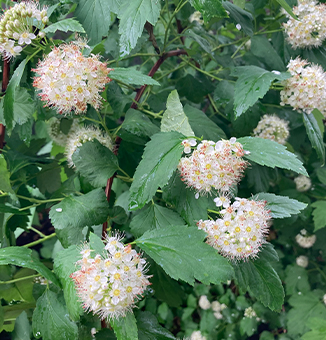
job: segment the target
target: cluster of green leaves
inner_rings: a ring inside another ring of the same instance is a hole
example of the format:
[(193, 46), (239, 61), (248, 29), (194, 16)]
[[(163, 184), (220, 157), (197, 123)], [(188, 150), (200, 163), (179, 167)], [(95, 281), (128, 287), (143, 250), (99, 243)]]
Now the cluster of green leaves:
[[(5, 146), (0, 158), (0, 329), (5, 339), (93, 339), (91, 329), (96, 328), (95, 339), (142, 340), (180, 339), (199, 329), (207, 339), (247, 339), (253, 335), (265, 340), (323, 339), (326, 335), (324, 323), (326, 308), (322, 300), (326, 288), (326, 266), (322, 255), (326, 230), (326, 177), (323, 115), (316, 109), (311, 115), (297, 113), (289, 107), (280, 107), (279, 90), (287, 77), (286, 66), (290, 59), (299, 55), (326, 68), (324, 47), (304, 51), (291, 49), (282, 30), (281, 6), (290, 13), (295, 0), (260, 1), (180, 0), (62, 0), (55, 4), (49, 0), (42, 0), (40, 5), (47, 5), (50, 24), (45, 30), (47, 38), (40, 49), (30, 47), (10, 64), (10, 82), (0, 101), (0, 122), (6, 126)], [(176, 168), (183, 153), (182, 139), (193, 136), (214, 141), (236, 137), (248, 153), (245, 157), (250, 164), (241, 182), (231, 195), (247, 198), (266, 200), (273, 219), (268, 240), (257, 258), (235, 263), (223, 257), (205, 242), (205, 233), (197, 229), (196, 222), (201, 219), (215, 218), (213, 196), (196, 197), (194, 191), (184, 185)], [(98, 318), (84, 312), (70, 275), (76, 270), (80, 244), (86, 240), (99, 254), (104, 246), (101, 240), (103, 223), (107, 223), (107, 232), (125, 232), (125, 242), (132, 242), (148, 261), (151, 285), (133, 313), (110, 322), (111, 327), (102, 329)], [(104, 105), (98, 112), (90, 107), (84, 116), (61, 116), (50, 108), (43, 108), (32, 85), (33, 69), (39, 59), (55, 45), (73, 40), (76, 32), (88, 36), (90, 48), (84, 48), (84, 54), (100, 54), (112, 69), (109, 75), (112, 80), (103, 91)], [(115, 154), (96, 140), (83, 144), (73, 155), (74, 169), (68, 167), (63, 148), (52, 140), (47, 130), (48, 120), (53, 117), (60, 119), (61, 133), (68, 135), (73, 119), (86, 126), (96, 125), (119, 143), (119, 150)], [(251, 135), (263, 114), (276, 114), (289, 122), (290, 138), (285, 146)], [(197, 301), (203, 295), (226, 305), (221, 318), (216, 318), (212, 309), (202, 310)], [(309, 250), (298, 247), (294, 239), (302, 228), (317, 235), (317, 242)], [(298, 192), (293, 179), (299, 174), (311, 177), (312, 188), (305, 192)], [(306, 269), (295, 264), (299, 255), (307, 256), (310, 262)], [(204, 23), (188, 20), (195, 10), (200, 11)], [(258, 317), (244, 317), (244, 310), (251, 306)], [(111, 176), (115, 175), (109, 196), (104, 189)], [(33, 281), (40, 275), (46, 282)]]

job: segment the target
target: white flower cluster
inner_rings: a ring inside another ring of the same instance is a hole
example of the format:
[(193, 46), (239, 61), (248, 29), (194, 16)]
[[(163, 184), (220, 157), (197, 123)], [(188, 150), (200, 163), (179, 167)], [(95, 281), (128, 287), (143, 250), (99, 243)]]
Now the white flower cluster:
[(256, 313), (252, 307), (249, 307), (245, 309), (244, 313), (244, 317), (250, 318), (257, 317)]
[(299, 256), (296, 259), (296, 264), (301, 267), (306, 268), (308, 266), (309, 262), (308, 257), (303, 255)]
[(284, 145), (289, 136), (288, 122), (280, 118), (275, 115), (264, 115), (259, 122), (256, 128), (253, 130), (254, 136), (261, 138), (273, 140), (278, 143)]
[[(60, 126), (60, 119), (56, 118), (57, 117), (52, 117), (47, 123), (47, 130), (49, 135), (54, 142), (58, 145), (65, 147), (65, 146), (67, 142), (68, 135), (62, 132)], [(69, 134), (71, 134), (75, 133), (78, 129), (78, 120), (74, 119), (71, 126), (69, 130)]]
[(211, 304), (208, 299), (206, 295), (202, 295), (202, 297), (201, 295), (198, 303), (200, 308), (204, 310), (208, 310), (211, 306)]
[(48, 22), (47, 12), (46, 9), (40, 10), (38, 7), (36, 2), (28, 1), (22, 1), (11, 8), (5, 11), (0, 20), (0, 53), (3, 55), (4, 59), (9, 59), (18, 55), (19, 55), (25, 45), (30, 45), (33, 40), (39, 40), (45, 36), (45, 34), (42, 30)]
[(224, 304), (222, 304), (217, 301), (213, 301), (211, 304), (211, 307), (214, 313), (215, 318), (219, 320), (223, 318), (221, 311), (227, 308), (228, 307)]
[(202, 335), (200, 331), (195, 331), (191, 334), (190, 339), (191, 340), (206, 340), (206, 337)]
[(193, 21), (197, 21), (199, 23), (197, 24), (203, 25), (204, 21), (202, 18), (202, 14), (198, 11), (195, 11), (189, 18), (189, 22), (192, 23)]
[(33, 86), (41, 91), (39, 95), (42, 101), (46, 102), (46, 106), (50, 106), (56, 108), (60, 114), (73, 111), (77, 114), (86, 112), (88, 103), (96, 109), (100, 108), (102, 99), (99, 93), (111, 79), (107, 77), (110, 70), (105, 63), (100, 62), (98, 56), (84, 57), (82, 54), (82, 48), (86, 45), (81, 39), (67, 44), (63, 44), (53, 49), (43, 60), (39, 62), (37, 69), (32, 69), (40, 76), (34, 77)]
[(308, 191), (311, 187), (311, 180), (310, 178), (303, 175), (299, 175), (294, 179), (295, 185), (296, 183), (296, 188), (299, 192), (303, 192)]
[(294, 49), (299, 48), (314, 47), (321, 46), (326, 37), (326, 4), (320, 4), (316, 1), (306, 0), (298, 0), (298, 6), (293, 7), (293, 13), (298, 17), (298, 21), (293, 18), (284, 10), (284, 12), (289, 19), (286, 23), (283, 24), (287, 37), (287, 41), (291, 44)]
[(83, 258), (75, 263), (81, 268), (70, 275), (74, 281), (78, 295), (83, 303), (83, 307), (86, 311), (90, 311), (98, 315), (103, 319), (113, 319), (121, 316), (125, 316), (127, 312), (131, 311), (135, 303), (150, 283), (148, 280), (149, 276), (145, 276), (146, 268), (146, 262), (130, 245), (124, 245), (119, 236), (107, 237), (106, 242), (105, 251), (102, 255), (98, 254), (92, 257), (92, 251), (87, 243), (83, 248), (81, 252)]
[(299, 234), (295, 237), (297, 243), (303, 248), (309, 248), (313, 246), (316, 240), (316, 235), (307, 236), (307, 231), (304, 229), (302, 229)]
[[(270, 218), (269, 211), (265, 209), (266, 202), (262, 201), (257, 201), (239, 198), (236, 198), (234, 203), (230, 205), (230, 200), (224, 197), (222, 198), (224, 208), (219, 212), (223, 217), (216, 220), (200, 220), (197, 224), (198, 228), (203, 230), (208, 234), (206, 242), (220, 252), (223, 256), (237, 260), (256, 257), (263, 243), (266, 243), (265, 237), (268, 232), (268, 225), (267, 223)], [(217, 206), (221, 203), (218, 199), (216, 200)]]
[[(241, 144), (236, 142), (236, 138), (233, 137), (229, 140), (221, 140), (217, 142), (203, 140), (192, 153), (190, 157), (182, 157), (178, 166), (182, 179), (188, 186), (193, 188), (197, 191), (196, 198), (198, 198), (200, 193), (209, 193), (213, 187), (214, 188), (222, 192), (228, 191), (232, 185), (236, 184), (240, 179), (248, 163), (241, 158), (245, 153)], [(188, 153), (191, 151), (190, 146), (194, 146), (193, 140), (187, 140), (182, 143), (185, 147), (185, 152)]]
[(321, 66), (310, 63), (297, 57), (296, 59), (290, 61), (287, 67), (291, 75), (292, 76), (283, 82), (284, 88), (280, 93), (281, 97), (281, 105), (283, 106), (287, 104), (294, 108), (292, 109), (309, 114), (316, 108), (326, 117), (326, 75)]
[(73, 133), (68, 135), (66, 146), (66, 155), (69, 167), (73, 167), (74, 165), (72, 158), (73, 153), (75, 152), (77, 148), (81, 146), (88, 141), (92, 141), (96, 139), (103, 145), (112, 151), (113, 150), (113, 146), (111, 138), (103, 133), (99, 128), (95, 127), (79, 127)]

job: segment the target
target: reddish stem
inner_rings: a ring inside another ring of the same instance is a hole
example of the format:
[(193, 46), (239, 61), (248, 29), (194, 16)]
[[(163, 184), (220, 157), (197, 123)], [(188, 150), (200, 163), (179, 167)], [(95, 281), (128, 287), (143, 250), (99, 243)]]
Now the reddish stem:
[[(2, 87), (2, 92), (4, 92), (8, 89), (7, 88), (9, 81), (10, 68), (10, 64), (9, 60), (4, 60), (3, 68)], [(5, 126), (2, 124), (0, 124), (0, 153), (4, 146), (5, 142)]]

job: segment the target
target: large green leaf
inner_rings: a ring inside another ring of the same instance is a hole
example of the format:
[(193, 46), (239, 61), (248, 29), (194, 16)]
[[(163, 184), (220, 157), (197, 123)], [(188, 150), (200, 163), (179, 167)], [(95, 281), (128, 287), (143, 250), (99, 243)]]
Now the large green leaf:
[(120, 81), (127, 84), (142, 85), (160, 85), (160, 83), (159, 83), (151, 77), (144, 74), (137, 70), (133, 68), (115, 68), (109, 73), (109, 77), (112, 79)]
[(112, 320), (110, 323), (116, 335), (117, 339), (118, 340), (138, 340), (138, 331), (136, 321), (134, 314), (129, 312), (125, 317), (121, 317), (117, 319)]
[(193, 227), (181, 226), (170, 226), (165, 228), (148, 231), (141, 237), (135, 240), (136, 244), (158, 264), (162, 267), (169, 276), (177, 280), (182, 280), (192, 285), (194, 284), (195, 279), (200, 281), (205, 284), (224, 282), (232, 277), (232, 267), (224, 257), (220, 256), (214, 248), (203, 242), (206, 236), (206, 233)]
[(33, 314), (32, 324), (34, 337), (35, 336), (38, 340), (41, 336), (43, 340), (57, 340), (78, 339), (78, 329), (76, 324), (69, 319), (67, 308), (64, 303), (64, 300), (62, 294), (58, 295), (48, 289), (46, 289), (42, 296), (37, 301), (36, 307)]
[(233, 69), (231, 73), (232, 76), (238, 77), (235, 86), (234, 108), (235, 118), (237, 118), (243, 113), (251, 106), (255, 104), (259, 98), (263, 98), (263, 97), (268, 91), (273, 80), (284, 80), (290, 77), (290, 73), (276, 73), (270, 72), (266, 70), (256, 66), (240, 66)]
[(326, 338), (326, 328), (325, 324), (324, 319), (320, 318), (309, 318), (307, 322), (306, 321), (306, 326), (310, 328), (312, 330), (307, 333), (306, 333), (300, 338), (303, 340), (325, 340)]
[(209, 21), (211, 18), (216, 17), (228, 17), (228, 15), (223, 6), (220, 0), (190, 0), (190, 3), (196, 10), (201, 12), (205, 21)]
[(185, 136), (194, 136), (194, 133), (190, 126), (188, 118), (185, 114), (177, 92), (176, 90), (173, 90), (168, 97), (166, 106), (167, 108), (162, 117), (161, 124), (161, 131), (163, 132), (176, 131), (181, 133)]
[(188, 118), (191, 128), (194, 132), (196, 136), (201, 137), (203, 136), (204, 139), (210, 140), (217, 141), (221, 139), (226, 139), (226, 136), (223, 130), (210, 119), (207, 116), (204, 112), (187, 104), (184, 108), (185, 113)]
[[(323, 140), (323, 135), (316, 118), (315, 119), (314, 112), (310, 114), (303, 113), (303, 121), (306, 128), (306, 131), (313, 148), (316, 150), (318, 157), (322, 163), (322, 166), (325, 162), (325, 148)], [(319, 112), (321, 122), (323, 121), (323, 117), (320, 112), (316, 110), (316, 114), (318, 114)]]
[(175, 340), (176, 338), (167, 329), (162, 327), (158, 322), (155, 316), (151, 313), (147, 311), (143, 312), (138, 313), (137, 318), (138, 334), (139, 340), (164, 340), (171, 339)]
[(285, 196), (276, 195), (271, 193), (259, 193), (253, 197), (254, 199), (267, 201), (267, 206), (266, 208), (271, 210), (271, 216), (274, 218), (284, 218), (289, 217), (292, 215), (299, 214), (301, 210), (305, 209), (307, 206), (307, 204), (298, 201), (294, 199), (290, 199), (289, 197)]
[(83, 177), (84, 177), (95, 187), (105, 187), (109, 178), (119, 169), (118, 161), (117, 157), (113, 153), (113, 152), (104, 146), (96, 140), (93, 141), (87, 142), (82, 145), (83, 146), (77, 148), (72, 157), (72, 159), (77, 169)]
[(270, 244), (264, 246), (264, 249), (259, 254), (257, 259), (253, 260), (249, 260), (246, 262), (241, 262), (234, 264), (235, 273), (236, 279), (242, 292), (249, 290), (252, 296), (253, 296), (260, 300), (264, 306), (268, 306), (271, 310), (280, 311), (284, 300), (284, 292), (281, 281), (277, 273), (272, 266), (271, 262), (279, 260), (276, 252)]
[(79, 315), (83, 313), (82, 312), (81, 304), (78, 299), (76, 292), (75, 285), (73, 281), (69, 275), (76, 271), (76, 263), (80, 258), (80, 251), (75, 244), (57, 253), (56, 257), (54, 259), (54, 271), (59, 278), (62, 284), (64, 296), (69, 314), (71, 319), (75, 321), (79, 319)]
[(54, 274), (42, 263), (38, 260), (32, 257), (32, 250), (24, 247), (14, 246), (0, 249), (0, 265), (5, 265), (10, 264), (15, 265), (20, 267), (29, 268), (35, 270), (47, 279), (53, 282), (55, 285), (60, 286), (60, 283)]
[(325, 227), (326, 225), (326, 201), (317, 201), (310, 205), (314, 208), (315, 208), (312, 214), (313, 215), (314, 227), (315, 227), (314, 230), (315, 232), (320, 229)]
[(1, 153), (0, 156), (0, 190), (7, 192), (14, 193), (14, 192), (11, 186), (10, 179), (10, 173), (8, 169), (7, 168), (7, 163), (3, 155)]
[(128, 55), (130, 52), (136, 45), (138, 39), (141, 35), (143, 31), (146, 21), (153, 25), (155, 25), (158, 19), (160, 12), (161, 6), (160, 1), (154, 0), (133, 0), (132, 2), (128, 1), (124, 1), (121, 6), (119, 11), (118, 16), (120, 20), (119, 28), (120, 38), (120, 51), (122, 55)]
[(134, 180), (130, 189), (130, 206), (129, 204), (130, 210), (142, 208), (153, 196), (158, 188), (164, 186), (168, 181), (177, 167), (183, 152), (183, 146), (181, 143), (185, 136), (175, 131), (170, 132), (161, 132), (152, 136), (151, 141), (147, 143), (144, 152), (142, 159), (138, 166), (134, 175)]
[(82, 233), (82, 229), (87, 226), (89, 227), (104, 223), (108, 216), (108, 210), (109, 206), (103, 189), (99, 188), (81, 196), (70, 196), (66, 198), (61, 202), (51, 208), (49, 216), (56, 230), (57, 235), (64, 247), (67, 247), (73, 244), (77, 244), (84, 240), (84, 236)]
[(82, 25), (77, 21), (71, 18), (69, 18), (57, 22), (50, 25), (43, 29), (43, 32), (48, 33), (54, 33), (58, 30), (60, 31), (67, 32), (69, 31), (74, 32), (85, 33), (85, 31)]
[(273, 168), (277, 167), (293, 171), (303, 175), (308, 176), (307, 172), (303, 166), (302, 162), (292, 153), (286, 150), (286, 147), (273, 141), (268, 139), (264, 139), (256, 137), (243, 137), (236, 140), (243, 145), (244, 150), (248, 151), (251, 153), (245, 156), (248, 160), (263, 165)]
[(120, 2), (117, 0), (79, 0), (77, 7), (74, 14), (78, 20), (84, 28), (90, 41), (90, 44), (94, 45), (101, 41), (103, 36), (106, 36), (110, 27), (111, 23), (111, 12), (117, 12), (117, 4)]

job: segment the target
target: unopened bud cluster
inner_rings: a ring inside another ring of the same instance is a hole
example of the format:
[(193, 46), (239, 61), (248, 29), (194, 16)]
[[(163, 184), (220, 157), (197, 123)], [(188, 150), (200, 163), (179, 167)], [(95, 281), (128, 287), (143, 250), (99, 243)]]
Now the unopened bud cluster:
[(40, 90), (39, 97), (47, 104), (44, 106), (50, 106), (56, 108), (59, 114), (73, 112), (77, 114), (86, 112), (88, 103), (96, 109), (100, 109), (102, 98), (99, 93), (111, 79), (107, 77), (110, 70), (105, 63), (100, 62), (98, 56), (84, 57), (82, 54), (82, 48), (86, 46), (84, 41), (78, 40), (67, 44), (63, 44), (53, 49), (44, 59), (38, 63), (37, 69), (32, 70), (38, 74), (34, 79), (33, 86)]
[(23, 1), (11, 8), (5, 11), (0, 20), (0, 53), (3, 55), (4, 59), (9, 59), (18, 55), (19, 55), (25, 45), (30, 45), (33, 40), (39, 40), (45, 36), (43, 29), (48, 22), (47, 12), (46, 9), (40, 10), (35, 2), (29, 1)]
[[(203, 193), (209, 193), (212, 188), (216, 189), (222, 192), (228, 191), (232, 185), (237, 184), (242, 176), (247, 164), (242, 158), (245, 153), (241, 144), (236, 142), (236, 138), (233, 137), (229, 140), (221, 140), (217, 142), (203, 140), (192, 153), (190, 157), (181, 158), (178, 167), (181, 174), (182, 181), (186, 183), (188, 187), (194, 188), (197, 192), (196, 197)], [(194, 146), (193, 140), (187, 140), (183, 142), (186, 154), (190, 152), (190, 146)]]
[(316, 108), (326, 117), (326, 75), (321, 66), (310, 63), (297, 57), (296, 59), (290, 61), (287, 67), (291, 75), (292, 76), (283, 82), (284, 88), (280, 93), (281, 97), (281, 105), (290, 105), (295, 110), (309, 114)]
[(77, 149), (77, 148), (81, 146), (85, 143), (89, 141), (94, 141), (94, 139), (98, 140), (101, 144), (111, 150), (113, 149), (112, 141), (110, 137), (102, 132), (99, 128), (95, 127), (77, 127), (73, 133), (69, 134), (67, 139), (66, 146), (66, 155), (69, 167), (73, 167), (74, 165), (72, 158), (73, 154)]
[(253, 130), (254, 136), (261, 138), (273, 140), (278, 143), (284, 145), (289, 136), (288, 122), (280, 118), (275, 115), (264, 115), (259, 122), (256, 128)]
[(148, 280), (149, 276), (145, 275), (146, 269), (146, 261), (129, 245), (124, 245), (121, 241), (120, 237), (107, 237), (106, 242), (105, 251), (101, 254), (92, 255), (92, 251), (87, 243), (81, 252), (83, 258), (75, 263), (81, 268), (70, 275), (74, 281), (78, 295), (83, 304), (84, 309), (98, 315), (103, 319), (113, 319), (121, 316), (125, 316), (127, 312), (131, 311), (135, 303), (150, 283)]
[(307, 231), (304, 229), (302, 229), (299, 234), (295, 237), (297, 243), (303, 248), (309, 248), (313, 246), (316, 241), (316, 235), (307, 236)]
[(308, 191), (311, 187), (311, 180), (310, 178), (303, 175), (299, 175), (294, 179), (295, 185), (296, 183), (296, 188), (299, 192), (303, 192)]
[(301, 267), (306, 268), (308, 266), (309, 262), (309, 260), (307, 256), (301, 255), (296, 258), (296, 264)]
[[(270, 218), (269, 212), (266, 208), (266, 202), (237, 198), (232, 205), (228, 198), (223, 197), (223, 208), (220, 212), (222, 217), (215, 220), (200, 220), (197, 224), (198, 228), (203, 230), (208, 234), (206, 242), (220, 252), (223, 256), (237, 260), (256, 257), (263, 243), (266, 243), (265, 237), (268, 232), (268, 225), (267, 223)], [(216, 200), (217, 204), (220, 205), (220, 201)]]
[(320, 4), (316, 1), (304, 0), (298, 0), (298, 6), (293, 7), (293, 12), (298, 18), (298, 20), (292, 18), (284, 9), (284, 12), (289, 19), (286, 23), (283, 24), (287, 37), (287, 41), (291, 44), (294, 49), (299, 48), (314, 47), (321, 46), (326, 37), (326, 4)]

